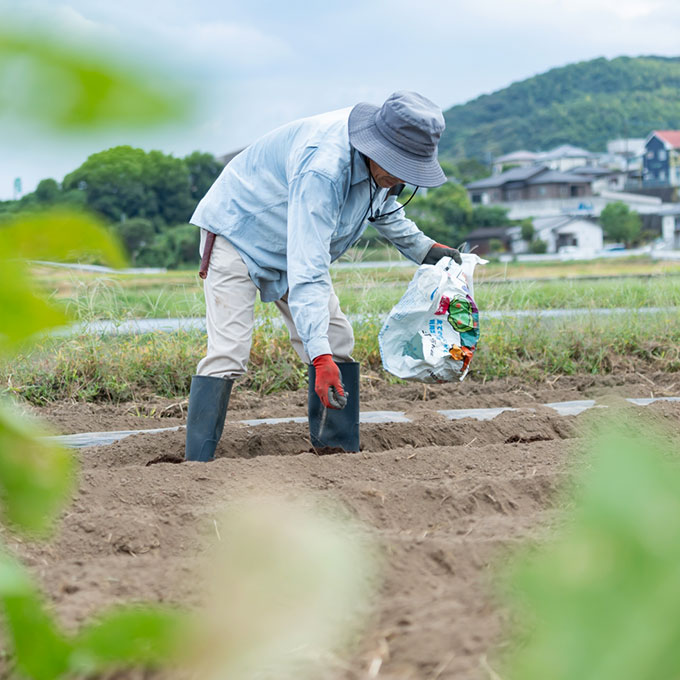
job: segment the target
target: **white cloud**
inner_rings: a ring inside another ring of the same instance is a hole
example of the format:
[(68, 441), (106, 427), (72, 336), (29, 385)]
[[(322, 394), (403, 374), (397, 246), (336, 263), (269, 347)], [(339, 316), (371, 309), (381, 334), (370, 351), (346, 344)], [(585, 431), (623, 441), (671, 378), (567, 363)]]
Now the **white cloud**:
[(249, 70), (258, 69), (276, 63), (291, 56), (293, 52), (284, 41), (263, 32), (251, 26), (217, 21), (192, 23), (184, 27), (174, 26), (165, 31), (172, 40), (177, 40), (201, 57), (212, 57), (230, 65), (230, 70), (241, 69)]
[(30, 31), (41, 30), (48, 31), (52, 35), (75, 39), (82, 45), (100, 45), (102, 41), (106, 42), (118, 40), (121, 35), (119, 28), (114, 25), (101, 22), (90, 19), (70, 5), (59, 3), (48, 3), (38, 0), (30, 0), (22, 3), (19, 9), (9, 13), (5, 8), (5, 3), (0, 3), (0, 10), (4, 16), (10, 16), (13, 24)]

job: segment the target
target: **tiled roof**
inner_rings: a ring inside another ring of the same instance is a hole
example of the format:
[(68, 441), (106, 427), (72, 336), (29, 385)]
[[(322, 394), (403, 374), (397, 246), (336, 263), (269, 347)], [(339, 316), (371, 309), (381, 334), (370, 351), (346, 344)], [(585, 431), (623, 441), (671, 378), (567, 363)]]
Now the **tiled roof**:
[(548, 171), (529, 179), (527, 183), (532, 185), (541, 184), (570, 183), (568, 184), (581, 183), (587, 183), (589, 179), (583, 176), (572, 174), (566, 172), (552, 171)]
[(539, 160), (555, 160), (565, 158), (589, 158), (593, 156), (592, 153), (584, 149), (573, 146), (574, 145), (565, 144), (543, 153), (539, 154)]
[(680, 148), (680, 130), (656, 130), (652, 133), (674, 148)]
[(598, 166), (580, 166), (578, 167), (571, 168), (567, 171), (569, 174), (582, 175), (603, 176), (605, 175), (614, 174), (620, 171), (602, 167)]
[(465, 186), (469, 189), (476, 189), (500, 187), (509, 182), (517, 182), (526, 181), (538, 174), (547, 170), (545, 166), (538, 165), (533, 166), (513, 168), (507, 171), (494, 176), (488, 177), (471, 183)]
[(502, 227), (480, 227), (474, 230), (467, 235), (465, 240), (472, 240), (498, 238), (502, 239), (509, 236), (508, 231), (513, 227), (504, 226)]
[(538, 154), (534, 152), (526, 150), (520, 150), (510, 153), (498, 157), (493, 161), (496, 163), (511, 163), (515, 161), (533, 160), (537, 158)]

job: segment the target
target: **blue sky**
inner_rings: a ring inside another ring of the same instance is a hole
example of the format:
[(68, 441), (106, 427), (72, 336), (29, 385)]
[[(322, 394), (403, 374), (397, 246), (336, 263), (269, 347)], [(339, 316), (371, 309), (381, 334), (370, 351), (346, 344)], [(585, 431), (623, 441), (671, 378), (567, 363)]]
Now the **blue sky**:
[(31, 190), (42, 177), (60, 179), (96, 151), (123, 143), (180, 155), (198, 149), (220, 154), (242, 147), (271, 128), (295, 118), (366, 101), (378, 104), (393, 90), (415, 89), (446, 108), (559, 65), (602, 56), (653, 54), (680, 56), (680, 2), (673, 0), (422, 0), (415, 2), (374, 0), (312, 1), (230, 0), (74, 0), (70, 1), (0, 0), (0, 16), (38, 19), (73, 43), (104, 47), (134, 63), (160, 65), (174, 82), (191, 85), (197, 91), (195, 113), (190, 121), (151, 132), (130, 131), (57, 139), (21, 125), (0, 135), (0, 199), (11, 198), (13, 178), (21, 176), (25, 192)]

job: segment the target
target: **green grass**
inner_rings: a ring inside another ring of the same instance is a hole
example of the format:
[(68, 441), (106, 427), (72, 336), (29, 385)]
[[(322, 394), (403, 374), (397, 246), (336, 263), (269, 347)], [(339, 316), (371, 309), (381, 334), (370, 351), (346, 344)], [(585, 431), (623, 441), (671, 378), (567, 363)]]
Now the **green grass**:
[[(544, 380), (546, 375), (651, 370), (680, 371), (680, 311), (670, 313), (611, 316), (586, 315), (575, 320), (541, 321), (535, 318), (489, 320), (482, 328), (479, 349), (473, 361), (470, 379), (479, 380), (509, 376)], [(191, 377), (205, 350), (205, 334), (198, 332), (177, 332), (132, 336), (95, 337), (89, 336), (45, 340), (33, 353), (18, 357), (0, 369), (3, 385), (32, 403), (43, 404), (56, 400), (113, 401), (140, 400), (149, 396), (186, 397)], [(292, 350), (285, 330), (266, 324), (254, 332), (249, 373), (239, 382), (239, 389), (251, 389), (263, 393), (303, 387), (306, 383), (306, 369)], [(382, 371), (377, 339), (379, 322), (367, 321), (355, 324), (355, 358), (361, 362), (364, 374), (371, 372), (373, 379), (395, 382), (394, 378)]]
[[(544, 279), (560, 272), (561, 280), (526, 280), (502, 284), (501, 279), (522, 277), (539, 272), (539, 268), (480, 268), (475, 297), (481, 310), (623, 307), (677, 307), (677, 311), (627, 316), (584, 315), (576, 319), (540, 320), (535, 317), (493, 319), (483, 322), (479, 349), (472, 365), (472, 380), (509, 376), (542, 379), (546, 374), (605, 373), (617, 370), (680, 370), (680, 276), (662, 276), (676, 271), (670, 266), (646, 261), (646, 274), (659, 274), (653, 278), (624, 278), (641, 266), (639, 260), (619, 262), (594, 262), (540, 267)], [(199, 331), (124, 337), (83, 336), (45, 339), (31, 352), (0, 368), (1, 385), (37, 404), (63, 399), (94, 401), (120, 401), (150, 396), (182, 397), (187, 395), (191, 377), (205, 350), (205, 335)], [(41, 269), (36, 273), (43, 286), (66, 305), (80, 320), (203, 316), (204, 310), (202, 284), (195, 273), (181, 272), (137, 276), (106, 276)], [(377, 339), (380, 319), (402, 295), (415, 269), (408, 268), (333, 271), (335, 286), (345, 312), (363, 319), (354, 324), (356, 340), (355, 356), (374, 379), (396, 380), (382, 371)], [(240, 389), (253, 389), (263, 393), (303, 387), (307, 373), (292, 349), (285, 330), (273, 322), (279, 314), (275, 307), (258, 302), (256, 311), (261, 322), (254, 334), (249, 374), (240, 381)], [(579, 276), (594, 275), (599, 267), (605, 267), (610, 278), (583, 281)]]
[[(562, 308), (647, 307), (675, 306), (680, 304), (680, 276), (656, 276), (652, 278), (620, 278), (612, 277), (594, 280), (565, 275), (561, 280), (523, 280), (504, 283), (498, 276), (490, 277), (484, 268), (480, 268), (475, 293), (480, 310), (533, 310)], [(175, 272), (171, 274), (136, 277), (101, 277), (43, 278), (42, 283), (55, 298), (64, 302), (69, 310), (80, 320), (182, 317), (199, 317), (205, 315), (205, 306), (200, 279)], [(403, 294), (415, 270), (410, 269), (334, 271), (334, 285), (344, 311), (348, 314), (386, 314)], [(258, 302), (256, 314), (266, 314), (267, 307)]]

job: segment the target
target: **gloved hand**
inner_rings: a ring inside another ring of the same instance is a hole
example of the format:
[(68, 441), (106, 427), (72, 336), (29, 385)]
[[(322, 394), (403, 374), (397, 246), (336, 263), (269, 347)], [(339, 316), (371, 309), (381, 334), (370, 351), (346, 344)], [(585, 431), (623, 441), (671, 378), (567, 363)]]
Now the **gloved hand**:
[(423, 260), (422, 264), (435, 265), (442, 257), (451, 257), (458, 265), (462, 264), (462, 259), (460, 253), (457, 249), (438, 243), (432, 246)]
[(347, 404), (347, 400), (340, 376), (339, 368), (333, 360), (331, 354), (322, 354), (313, 359), (313, 364), (316, 370), (315, 391), (326, 408), (342, 409)]

